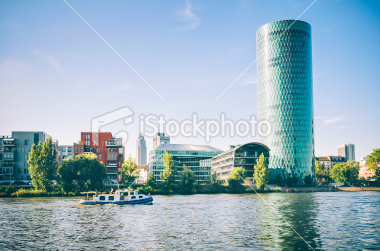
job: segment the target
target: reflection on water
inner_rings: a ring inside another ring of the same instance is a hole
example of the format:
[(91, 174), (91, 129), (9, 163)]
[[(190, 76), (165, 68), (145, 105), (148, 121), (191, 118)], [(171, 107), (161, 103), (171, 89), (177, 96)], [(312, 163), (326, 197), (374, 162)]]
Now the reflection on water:
[(96, 248), (119, 249), (206, 249), (210, 250), (221, 249), (298, 250), (380, 250), (380, 193), (372, 192), (362, 192), (350, 193), (338, 192), (335, 193), (263, 194), (261, 199), (258, 195), (228, 195), (154, 196), (154, 205), (116, 205), (88, 206), (78, 205), (79, 198), (46, 198), (0, 199), (0, 249), (92, 249)]

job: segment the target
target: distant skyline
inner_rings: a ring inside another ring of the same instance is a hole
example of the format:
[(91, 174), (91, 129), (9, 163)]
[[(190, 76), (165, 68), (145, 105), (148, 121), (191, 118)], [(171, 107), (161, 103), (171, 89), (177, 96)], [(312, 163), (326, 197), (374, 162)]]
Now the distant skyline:
[[(102, 131), (118, 132), (125, 129), (128, 133), (126, 153), (136, 157), (136, 141), (139, 135), (138, 122), (139, 115), (161, 114), (170, 119), (187, 120), (194, 112), (204, 119), (217, 119), (223, 112), (230, 120), (247, 119), (252, 115), (257, 115), (257, 67), (254, 63), (215, 103), (215, 99), (256, 59), (256, 30), (264, 24), (281, 19), (296, 19), (313, 1), (169, 1), (80, 1), (66, 0), (112, 47), (118, 55), (63, 1), (0, 1), (0, 112), (2, 116), (0, 126), (0, 135), (10, 135), (12, 131), (44, 131), (64, 145), (79, 141), (81, 131), (91, 131), (91, 119), (128, 105), (134, 112), (134, 123), (125, 125), (120, 121), (104, 127)], [(312, 31), (315, 138), (315, 156), (337, 155), (337, 147), (345, 143), (355, 144), (356, 160), (370, 154), (373, 149), (380, 147), (380, 108), (378, 100), (380, 89), (378, 74), (380, 53), (378, 46), (380, 42), (380, 1), (330, 1), (318, 0), (299, 18), (311, 24)], [(228, 146), (258, 141), (258, 137), (236, 137), (214, 138), (207, 144), (202, 137), (190, 138), (182, 137), (171, 138), (171, 143), (209, 145), (227, 151)], [(148, 151), (152, 149), (152, 138), (146, 138)]]

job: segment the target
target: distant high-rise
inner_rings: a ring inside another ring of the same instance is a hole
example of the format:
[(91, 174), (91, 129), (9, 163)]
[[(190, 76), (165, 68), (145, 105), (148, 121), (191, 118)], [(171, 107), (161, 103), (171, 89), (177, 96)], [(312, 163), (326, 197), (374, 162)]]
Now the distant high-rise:
[(161, 132), (157, 133), (157, 135), (153, 137), (153, 149), (154, 149), (161, 144), (170, 144), (170, 138), (169, 136), (165, 136), (165, 133), (159, 133)]
[(341, 156), (345, 157), (347, 161), (355, 161), (355, 145), (353, 144), (344, 144), (340, 146), (338, 146), (338, 155)]
[(147, 165), (147, 151), (146, 142), (143, 135), (141, 134), (140, 134), (136, 144), (136, 165), (138, 166), (142, 166)]
[(258, 102), (259, 120), (269, 121), (271, 125), (271, 132), (269, 136), (261, 137), (261, 141), (270, 148), (269, 168), (275, 173), (277, 172), (286, 177), (297, 177), (299, 184), (308, 173), (314, 178), (314, 150), (313, 127), (313, 100), (311, 30), (311, 26), (303, 21), (283, 20), (266, 24), (258, 29), (257, 33), (258, 83)]

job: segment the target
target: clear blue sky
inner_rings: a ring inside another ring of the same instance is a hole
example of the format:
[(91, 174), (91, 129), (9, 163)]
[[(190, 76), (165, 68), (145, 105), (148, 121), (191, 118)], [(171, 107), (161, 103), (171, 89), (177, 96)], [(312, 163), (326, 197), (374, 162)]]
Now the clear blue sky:
[[(256, 57), (256, 30), (266, 23), (282, 19), (296, 19), (313, 1), (280, 0), (276, 1), (106, 1), (91, 0), (81, 1), (67, 0), (70, 5), (129, 63), (166, 99), (165, 103), (90, 29), (64, 1), (2, 1), (0, 3), (0, 111), (1, 117), (0, 134), (9, 135), (12, 130), (41, 130), (50, 134), (62, 144), (71, 144), (78, 141), (81, 131), (89, 131), (92, 118), (127, 105), (137, 114), (163, 114), (167, 118), (185, 119), (195, 112), (202, 118), (216, 119), (222, 111), (231, 119), (247, 119), (253, 114), (257, 114), (257, 92), (256, 77), (257, 69), (255, 63), (217, 102), (213, 101)], [(319, 0), (299, 18), (312, 25), (316, 156), (337, 154), (337, 146), (344, 143), (352, 143), (356, 145), (357, 160), (380, 147), (380, 106), (379, 99), (380, 87), (379, 78), (380, 62), (380, 1), (343, 1)], [(137, 115), (134, 123), (123, 127), (121, 122), (114, 123), (103, 130), (117, 132), (121, 128), (129, 132), (129, 140), (126, 146), (127, 154), (135, 155), (135, 144), (138, 134)], [(238, 144), (259, 140), (255, 138), (213, 138), (209, 145), (225, 150), (231, 144)], [(202, 138), (172, 138), (172, 143), (206, 144)], [(150, 150), (153, 141), (148, 137), (147, 143)]]

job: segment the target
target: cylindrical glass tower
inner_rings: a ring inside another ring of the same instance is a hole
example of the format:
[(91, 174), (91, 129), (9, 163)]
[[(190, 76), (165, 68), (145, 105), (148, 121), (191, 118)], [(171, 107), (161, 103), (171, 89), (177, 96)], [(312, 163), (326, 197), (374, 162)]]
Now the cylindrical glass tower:
[(307, 22), (291, 20), (283, 20), (266, 24), (258, 29), (257, 34), (258, 80), (258, 98), (259, 120), (267, 120), (272, 124), (270, 136), (261, 137), (261, 141), (270, 148), (269, 168), (275, 173), (277, 172), (285, 178), (297, 177), (297, 183), (302, 184), (306, 174), (310, 174), (313, 181), (315, 176), (314, 159), (313, 116), (312, 58), (311, 43), (311, 27)]

